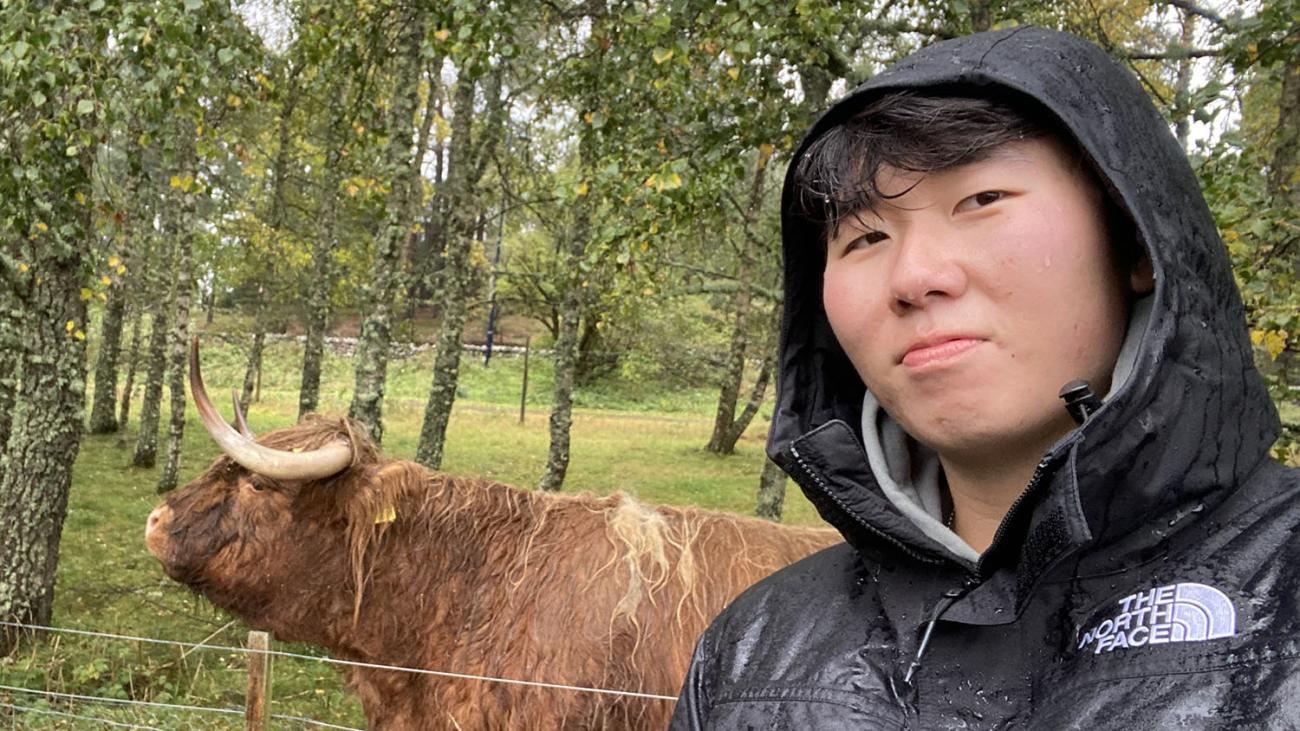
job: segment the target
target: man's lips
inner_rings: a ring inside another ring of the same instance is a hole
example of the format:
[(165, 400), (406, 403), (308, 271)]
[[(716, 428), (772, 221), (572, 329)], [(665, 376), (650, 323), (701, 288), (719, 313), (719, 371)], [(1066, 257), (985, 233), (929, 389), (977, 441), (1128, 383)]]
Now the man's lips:
[(941, 336), (943, 337), (928, 338), (910, 346), (901, 359), (903, 365), (911, 367), (918, 367), (954, 358), (973, 348), (984, 341), (968, 336)]

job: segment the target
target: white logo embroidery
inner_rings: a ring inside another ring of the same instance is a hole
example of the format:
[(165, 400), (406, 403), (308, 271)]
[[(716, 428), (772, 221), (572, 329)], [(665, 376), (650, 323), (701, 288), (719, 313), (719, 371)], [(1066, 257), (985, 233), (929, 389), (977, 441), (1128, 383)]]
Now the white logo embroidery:
[(1093, 643), (1095, 655), (1121, 648), (1177, 642), (1202, 641), (1234, 636), (1236, 621), (1235, 607), (1227, 596), (1217, 589), (1198, 583), (1179, 583), (1155, 588), (1130, 595), (1119, 601), (1120, 612), (1112, 618), (1104, 620), (1080, 636), (1079, 651)]

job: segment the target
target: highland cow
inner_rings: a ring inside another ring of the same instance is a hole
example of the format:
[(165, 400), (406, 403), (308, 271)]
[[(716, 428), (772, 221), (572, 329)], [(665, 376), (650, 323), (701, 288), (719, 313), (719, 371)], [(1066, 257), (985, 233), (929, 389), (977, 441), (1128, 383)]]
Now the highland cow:
[[(693, 509), (649, 507), (627, 497), (549, 494), (431, 472), (416, 463), (384, 458), (359, 427), (345, 420), (316, 417), (256, 438), (248, 431), (237, 403), (238, 432), (219, 417), (203, 389), (196, 340), (191, 349), (191, 388), (204, 424), (225, 453), (204, 474), (164, 501), (148, 518), (145, 541), (168, 575), (280, 640), (316, 643), (343, 660), (671, 696), (678, 692), (697, 636), (731, 599), (762, 576), (839, 540), (834, 531), (780, 526), (765, 521)], [(353, 667), (344, 671), (374, 729), (665, 728), (672, 709), (670, 701)]]

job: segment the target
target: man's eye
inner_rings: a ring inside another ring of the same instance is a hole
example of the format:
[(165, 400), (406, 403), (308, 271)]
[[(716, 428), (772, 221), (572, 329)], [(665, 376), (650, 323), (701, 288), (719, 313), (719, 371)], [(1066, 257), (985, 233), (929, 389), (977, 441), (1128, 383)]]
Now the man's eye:
[(989, 205), (1002, 199), (1005, 195), (1003, 191), (982, 191), (961, 201), (957, 206), (958, 210), (971, 210), (980, 208)]
[(869, 231), (851, 241), (846, 245), (846, 250), (852, 250), (864, 246), (868, 246), (884, 240), (888, 238), (887, 234), (881, 231)]

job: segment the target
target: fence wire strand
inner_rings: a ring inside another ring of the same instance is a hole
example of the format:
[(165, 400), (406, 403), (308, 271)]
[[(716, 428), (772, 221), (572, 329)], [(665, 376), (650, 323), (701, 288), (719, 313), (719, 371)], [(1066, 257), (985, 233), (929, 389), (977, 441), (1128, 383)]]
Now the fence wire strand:
[(229, 714), (244, 716), (245, 710), (163, 703), (130, 699), (122, 699), (49, 691), (37, 690), (15, 686), (0, 685), (0, 691), (5, 691), (35, 695), (64, 700), (71, 700), (111, 704), (158, 708), (169, 710)]
[(364, 729), (359, 729), (352, 727), (332, 724), (325, 722), (312, 719), (280, 714), (271, 714), (271, 718), (278, 720), (291, 721), (311, 726), (332, 729), (336, 729), (342, 731), (367, 731)]
[(128, 723), (52, 710), (19, 705), (0, 701), (0, 707), (7, 708), (15, 711), (49, 715), (94, 722), (105, 725), (131, 729), (142, 729), (146, 731), (167, 731), (161, 728), (140, 724)]
[(81, 630), (77, 630), (35, 625), (26, 625), (0, 621), (0, 625), (20, 628), (159, 644), (244, 653), (253, 653), (309, 660), (344, 666), (419, 674), (456, 679), (484, 681), (570, 691), (602, 694), (651, 700), (676, 701), (678, 697), (632, 691), (618, 690), (488, 676), (343, 660), (282, 651), (254, 649), (230, 646), (201, 644)]

